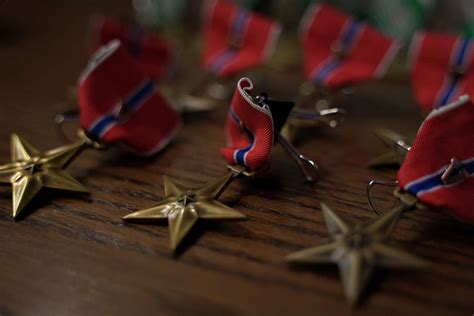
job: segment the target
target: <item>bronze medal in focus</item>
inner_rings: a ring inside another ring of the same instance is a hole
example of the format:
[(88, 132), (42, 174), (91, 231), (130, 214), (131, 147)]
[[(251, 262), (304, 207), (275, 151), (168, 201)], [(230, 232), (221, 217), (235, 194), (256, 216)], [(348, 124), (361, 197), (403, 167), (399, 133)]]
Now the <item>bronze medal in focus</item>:
[(232, 167), (229, 173), (198, 188), (190, 188), (164, 175), (164, 191), (165, 195), (164, 199), (157, 204), (149, 208), (126, 215), (122, 220), (133, 222), (154, 222), (167, 220), (170, 234), (170, 247), (175, 250), (197, 221), (198, 219), (209, 220), (233, 220), (244, 219), (245, 215), (223, 204), (217, 200), (221, 194), (233, 180), (244, 174), (244, 168), (239, 166)]

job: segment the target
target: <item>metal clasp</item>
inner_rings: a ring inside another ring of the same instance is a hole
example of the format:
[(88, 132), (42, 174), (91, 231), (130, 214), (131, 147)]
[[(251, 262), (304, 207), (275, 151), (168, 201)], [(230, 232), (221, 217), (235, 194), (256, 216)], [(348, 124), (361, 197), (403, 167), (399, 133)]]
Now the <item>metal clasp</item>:
[(333, 53), (337, 59), (343, 59), (345, 56), (346, 58), (346, 53), (347, 53), (343, 45), (340, 41), (337, 41), (333, 42), (330, 48)]
[(450, 159), (450, 164), (441, 177), (442, 182), (446, 185), (467, 180), (470, 176), (469, 172), (466, 169), (461, 162), (455, 158)]

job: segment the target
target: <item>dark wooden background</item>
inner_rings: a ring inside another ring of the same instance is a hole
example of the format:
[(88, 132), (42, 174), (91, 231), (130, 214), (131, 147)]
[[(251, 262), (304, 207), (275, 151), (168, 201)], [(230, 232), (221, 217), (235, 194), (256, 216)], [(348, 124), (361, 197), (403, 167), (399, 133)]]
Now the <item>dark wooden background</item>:
[[(370, 178), (394, 179), (394, 170), (374, 171), (366, 167), (368, 160), (384, 149), (370, 131), (377, 126), (391, 127), (412, 138), (422, 119), (414, 102), (407, 79), (402, 80), (386, 80), (362, 85), (346, 104), (349, 114), (344, 126), (333, 130), (325, 129), (317, 130), (297, 145), (301, 152), (319, 162), (323, 171), (321, 182), (313, 186), (304, 183), (294, 165), (280, 149), (275, 149), (272, 174), (261, 180), (234, 182), (221, 199), (246, 215), (249, 219), (239, 222), (199, 223), (178, 256), (169, 251), (168, 226), (124, 224), (120, 218), (129, 212), (152, 205), (163, 196), (162, 180), (164, 173), (191, 185), (198, 185), (225, 173), (225, 163), (217, 151), (224, 144), (223, 125), (227, 104), (212, 113), (186, 116), (184, 128), (170, 146), (155, 158), (144, 160), (131, 157), (114, 150), (102, 153), (86, 152), (67, 169), (91, 190), (91, 197), (55, 194), (38, 199), (34, 205), (37, 209), (22, 221), (14, 222), (11, 217), (11, 191), (7, 186), (0, 189), (0, 315), (7, 315), (287, 315), (341, 315), (345, 314), (382, 315), (472, 315), (474, 311), (474, 236), (472, 226), (459, 222), (446, 214), (432, 211), (418, 211), (404, 214), (393, 234), (393, 239), (406, 249), (434, 263), (429, 271), (377, 271), (361, 305), (353, 310), (346, 304), (336, 267), (306, 269), (290, 268), (282, 259), (291, 252), (314, 245), (327, 235), (319, 204), (323, 201), (345, 217), (354, 220), (368, 220), (374, 217), (367, 204), (364, 188)], [(51, 1), (7, 1), (0, 8), (0, 162), (7, 162), (9, 155), (9, 135), (16, 131), (40, 149), (50, 149), (63, 143), (51, 122), (55, 113), (68, 108), (66, 88), (74, 84), (87, 59), (85, 40), (87, 20), (92, 13), (99, 12), (131, 17), (130, 1)], [(281, 97), (293, 97), (301, 80), (299, 69), (289, 72), (268, 71), (264, 82), (269, 93)], [(381, 205), (388, 206), (392, 199), (389, 191), (378, 193)], [(181, 65), (195, 65), (199, 56), (193, 55)], [(191, 67), (185, 77), (189, 81), (199, 70)]]

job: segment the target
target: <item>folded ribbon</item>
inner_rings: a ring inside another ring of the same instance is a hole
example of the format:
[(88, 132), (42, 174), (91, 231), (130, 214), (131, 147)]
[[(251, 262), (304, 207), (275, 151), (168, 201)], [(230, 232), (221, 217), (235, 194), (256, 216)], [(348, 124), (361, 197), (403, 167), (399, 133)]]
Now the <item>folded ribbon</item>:
[(472, 207), (474, 202), (474, 151), (474, 107), (468, 96), (462, 96), (459, 100), (440, 109), (433, 110), (423, 123), (418, 133), (415, 141), (398, 173), (398, 181), (401, 188), (417, 197), (419, 201), (431, 207), (448, 209), (460, 218), (474, 222), (474, 211)]
[(222, 77), (227, 77), (233, 75), (238, 72), (262, 64), (273, 52), (275, 44), (281, 29), (280, 24), (270, 19), (259, 14), (242, 9), (226, 0), (211, 0), (205, 5), (204, 22), (204, 37), (205, 47), (203, 53), (202, 63), (204, 68), (210, 72)]
[(443, 106), (452, 102), (462, 95), (474, 93), (474, 78), (472, 69), (473, 51), (474, 47), (473, 42), (470, 38), (458, 37), (442, 33), (420, 32), (413, 37), (410, 47), (409, 62), (411, 70), (411, 80), (416, 100), (421, 107), (427, 111)]
[(257, 103), (248, 93), (253, 87), (251, 80), (247, 78), (242, 78), (238, 82), (234, 95), (229, 108), (226, 125), (227, 140), (228, 146), (221, 149), (221, 154), (228, 163), (232, 165), (238, 164), (247, 167), (251, 172), (262, 168), (269, 162), (274, 139), (274, 128), (272, 116), (270, 109), (267, 105)]
[(399, 46), (395, 40), (382, 34), (366, 24), (359, 22), (328, 5), (321, 4), (310, 6), (301, 23), (299, 36), (303, 52), (305, 74), (307, 79), (320, 86), (331, 88), (338, 88), (357, 83), (382, 76), (397, 54)]
[(78, 97), (81, 125), (90, 137), (105, 143), (119, 143), (139, 154), (148, 155), (156, 153), (167, 144), (180, 126), (181, 120), (179, 114), (170, 107), (165, 99), (159, 94), (153, 81), (148, 78), (118, 40), (113, 40), (94, 54), (78, 81)]
[(155, 34), (146, 31), (139, 28), (134, 28), (115, 19), (103, 17), (95, 17), (92, 21), (92, 33), (93, 40), (91, 44), (93, 52), (112, 40), (117, 39), (121, 41), (128, 51), (138, 62), (143, 71), (149, 76), (156, 80), (164, 80), (170, 73), (174, 57), (173, 47), (167, 42), (160, 38)]

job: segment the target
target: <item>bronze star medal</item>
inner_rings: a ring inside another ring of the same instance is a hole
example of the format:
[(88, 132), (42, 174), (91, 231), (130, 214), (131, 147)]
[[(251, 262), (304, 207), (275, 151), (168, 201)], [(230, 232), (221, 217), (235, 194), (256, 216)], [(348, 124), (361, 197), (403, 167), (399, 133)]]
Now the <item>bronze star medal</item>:
[(83, 134), (77, 134), (82, 137), (77, 142), (44, 152), (39, 151), (18, 135), (13, 134), (11, 138), (11, 163), (5, 164), (0, 166), (0, 184), (12, 184), (13, 217), (16, 219), (21, 212), (43, 188), (84, 193), (88, 193), (88, 190), (79, 182), (65, 171), (63, 170), (79, 153), (83, 149), (90, 146), (97, 147)]
[(292, 263), (317, 264), (337, 263), (348, 302), (356, 303), (360, 297), (371, 276), (375, 266), (407, 268), (420, 268), (426, 265), (425, 261), (387, 244), (386, 240), (393, 229), (403, 208), (395, 208), (368, 223), (351, 224), (345, 221), (324, 204), (321, 204), (327, 228), (330, 235), (329, 241), (314, 247), (290, 254), (286, 260)]
[(386, 129), (375, 129), (375, 134), (387, 147), (391, 147), (389, 151), (376, 157), (369, 162), (369, 166), (375, 168), (379, 167), (401, 165), (405, 159), (406, 156), (411, 147), (404, 139), (402, 136), (390, 130)]
[(165, 198), (158, 204), (150, 208), (138, 211), (127, 215), (123, 218), (125, 221), (150, 222), (158, 221), (167, 219), (170, 233), (170, 247), (175, 250), (183, 239), (199, 219), (210, 220), (230, 220), (242, 219), (246, 217), (239, 212), (217, 201), (217, 199), (220, 195), (230, 183), (234, 179), (243, 173), (244, 169), (239, 166), (233, 166), (231, 170), (228, 174), (197, 188), (191, 189), (164, 175), (164, 184)]

